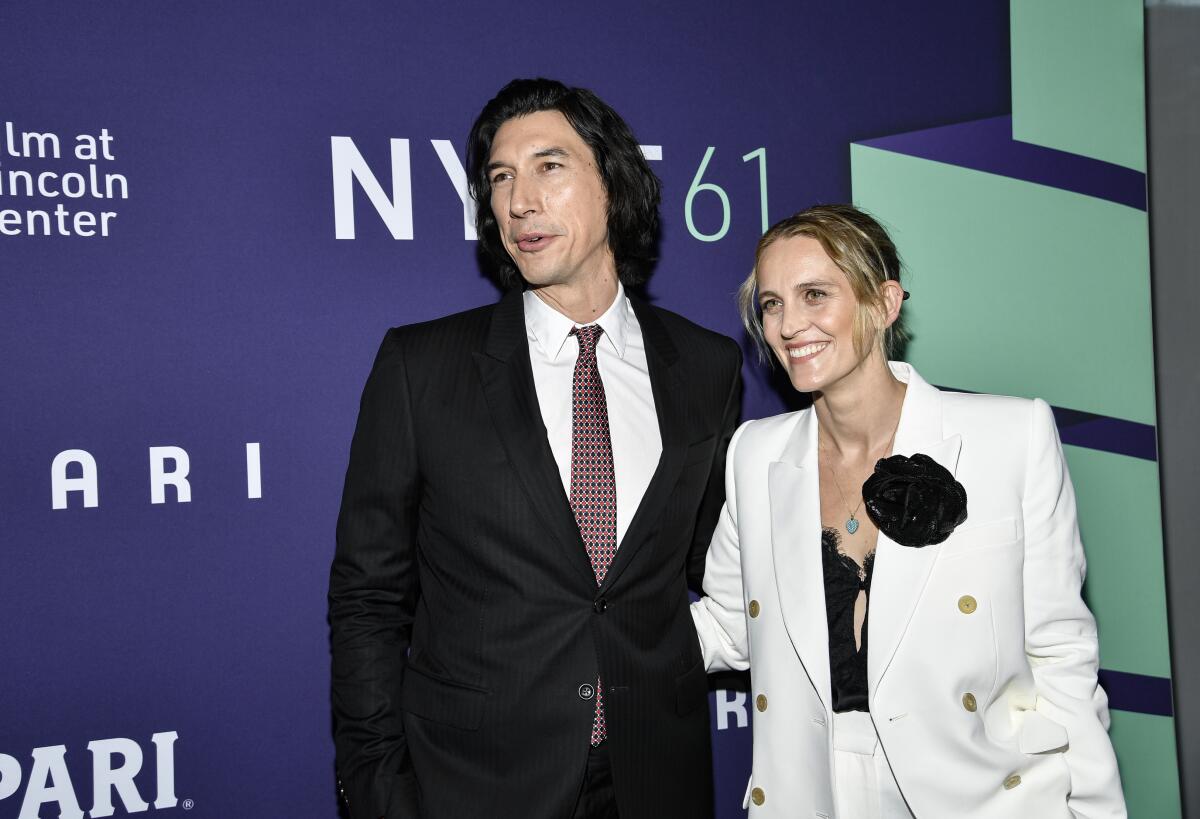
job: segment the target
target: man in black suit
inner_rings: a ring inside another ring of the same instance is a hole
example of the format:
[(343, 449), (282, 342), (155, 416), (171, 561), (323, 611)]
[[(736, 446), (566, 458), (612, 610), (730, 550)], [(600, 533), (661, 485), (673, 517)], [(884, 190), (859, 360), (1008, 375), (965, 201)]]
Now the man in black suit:
[(688, 607), (688, 585), (699, 588), (705, 552), (723, 500), (723, 461), (739, 409), (741, 355), (736, 343), (624, 292), (642, 281), (653, 261), (658, 229), (659, 185), (625, 122), (591, 92), (546, 80), (515, 80), (482, 110), (469, 139), (467, 163), (480, 240), (510, 291), (497, 304), (388, 332), (364, 390), (344, 490), (330, 583), (335, 737), (340, 784), (353, 819), (613, 819), (701, 819), (713, 815), (706, 677)]

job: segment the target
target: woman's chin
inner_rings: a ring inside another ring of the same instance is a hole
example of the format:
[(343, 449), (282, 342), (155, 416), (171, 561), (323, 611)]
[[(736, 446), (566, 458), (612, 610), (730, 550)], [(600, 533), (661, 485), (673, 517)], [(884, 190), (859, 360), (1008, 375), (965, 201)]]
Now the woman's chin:
[(815, 373), (806, 368), (793, 367), (789, 369), (789, 379), (794, 389), (802, 393), (811, 393), (823, 389), (825, 379), (822, 378), (820, 373)]

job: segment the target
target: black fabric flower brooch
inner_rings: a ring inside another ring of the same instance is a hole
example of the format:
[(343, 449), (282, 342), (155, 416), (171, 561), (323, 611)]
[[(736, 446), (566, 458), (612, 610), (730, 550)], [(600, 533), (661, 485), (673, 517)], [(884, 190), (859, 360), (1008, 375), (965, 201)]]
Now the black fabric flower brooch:
[(910, 457), (896, 455), (877, 461), (873, 475), (863, 484), (862, 493), (867, 513), (879, 530), (896, 543), (907, 547), (918, 548), (943, 542), (967, 516), (967, 499), (965, 489), (950, 472), (927, 455), (918, 453)]

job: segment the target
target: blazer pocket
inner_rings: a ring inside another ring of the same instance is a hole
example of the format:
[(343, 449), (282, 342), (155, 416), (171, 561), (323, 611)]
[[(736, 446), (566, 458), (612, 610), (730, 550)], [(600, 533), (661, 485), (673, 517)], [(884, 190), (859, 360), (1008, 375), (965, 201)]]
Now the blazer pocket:
[(1036, 754), (1062, 750), (1069, 745), (1069, 738), (1066, 729), (1058, 723), (1034, 710), (1024, 711), (1018, 734), (1018, 745), (1021, 752), (1027, 754)]
[(677, 714), (681, 716), (687, 715), (707, 704), (708, 684), (707, 674), (702, 660), (675, 680)]
[(957, 529), (945, 543), (942, 557), (949, 557), (967, 555), (981, 550), (1015, 543), (1019, 541), (1015, 518), (1010, 517)]
[(480, 726), (489, 692), (433, 677), (410, 666), (406, 669), (402, 688), (401, 707), (405, 712), (437, 722), (467, 730), (476, 730)]

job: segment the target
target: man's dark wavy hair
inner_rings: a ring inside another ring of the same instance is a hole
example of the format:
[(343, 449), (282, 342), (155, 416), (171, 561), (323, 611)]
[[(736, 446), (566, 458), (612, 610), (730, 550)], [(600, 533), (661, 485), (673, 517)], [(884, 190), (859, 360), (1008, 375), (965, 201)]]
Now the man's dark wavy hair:
[(657, 259), (657, 247), (660, 229), (659, 210), (661, 185), (645, 159), (631, 129), (612, 108), (587, 89), (568, 87), (556, 80), (540, 79), (514, 79), (486, 104), (470, 131), (467, 147), (467, 168), (469, 189), (476, 204), (476, 229), (481, 246), (496, 266), (495, 272), (500, 284), (506, 288), (520, 287), (523, 281), (516, 266), (503, 245), (490, 203), (491, 187), (487, 166), (496, 132), (507, 120), (541, 111), (559, 111), (593, 152), (607, 195), (608, 242), (615, 258), (618, 277), (627, 288), (642, 284)]

